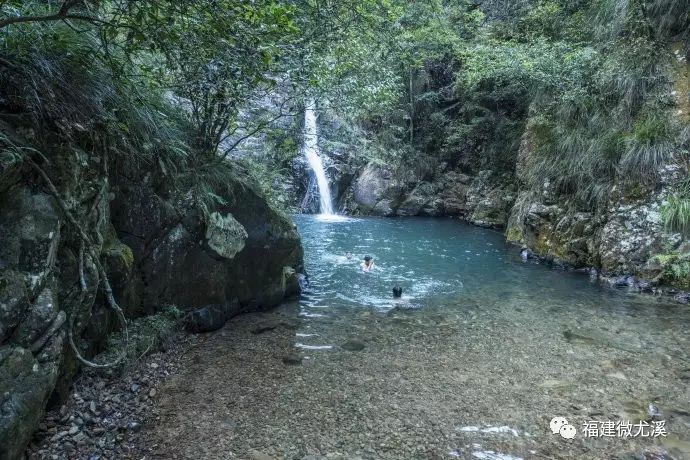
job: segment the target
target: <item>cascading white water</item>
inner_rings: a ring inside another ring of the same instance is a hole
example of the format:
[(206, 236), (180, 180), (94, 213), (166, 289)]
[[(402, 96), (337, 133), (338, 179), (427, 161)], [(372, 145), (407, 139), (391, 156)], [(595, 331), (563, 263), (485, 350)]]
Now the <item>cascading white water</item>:
[(326, 176), (322, 161), (319, 155), (318, 144), (318, 137), (316, 121), (316, 114), (314, 110), (315, 105), (314, 101), (309, 101), (305, 109), (304, 132), (304, 152), (308, 162), (316, 177), (320, 200), (320, 213), (327, 215), (334, 215), (328, 180)]

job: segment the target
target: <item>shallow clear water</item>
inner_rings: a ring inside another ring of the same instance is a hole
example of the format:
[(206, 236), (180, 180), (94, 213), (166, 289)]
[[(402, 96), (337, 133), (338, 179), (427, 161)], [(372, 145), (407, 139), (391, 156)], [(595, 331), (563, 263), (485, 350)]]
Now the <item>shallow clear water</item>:
[[(303, 321), (294, 342), (306, 355), (305, 384), (313, 387), (316, 411), (333, 391), (355, 392), (364, 406), (374, 397), (382, 399), (371, 411), (396, 411), (393, 423), (404, 417), (426, 417), (446, 429), (446, 452), (451, 457), (478, 458), (490, 451), (525, 459), (536, 455), (567, 458), (610, 458), (614, 453), (654, 449), (671, 451), (678, 458), (690, 458), (690, 308), (600, 284), (586, 275), (521, 260), (518, 247), (506, 243), (503, 234), (452, 220), (407, 218), (354, 218), (339, 222), (324, 221), (315, 216), (294, 216), (305, 247), (305, 265), (311, 283), (298, 304)], [(649, 402), (659, 407), (668, 426), (669, 437), (650, 439), (581, 439), (566, 446), (548, 431), (550, 417), (563, 415), (579, 426), (589, 420), (611, 421), (644, 419)], [(404, 287), (403, 305), (421, 308), (391, 310), (400, 304), (391, 298), (394, 284)], [(354, 338), (365, 343), (367, 348), (352, 358), (344, 344)], [(377, 266), (371, 274), (358, 269), (364, 255), (372, 255)], [(396, 388), (396, 401), (388, 401), (389, 384)], [(349, 386), (341, 382), (342, 375), (352, 374)], [(506, 426), (504, 434), (490, 428)], [(344, 255), (349, 251), (354, 255), (350, 261)]]

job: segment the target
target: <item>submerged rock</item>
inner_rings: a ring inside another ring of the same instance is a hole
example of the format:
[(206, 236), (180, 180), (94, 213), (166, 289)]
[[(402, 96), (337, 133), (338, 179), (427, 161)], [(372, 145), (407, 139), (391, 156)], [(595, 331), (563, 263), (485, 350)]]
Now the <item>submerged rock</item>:
[(361, 351), (365, 349), (366, 348), (366, 344), (362, 341), (358, 339), (354, 338), (343, 343), (340, 347), (345, 350), (350, 351)]
[(589, 344), (609, 347), (625, 351), (638, 353), (642, 351), (642, 343), (638, 340), (631, 337), (626, 340), (622, 338), (614, 337), (604, 332), (593, 329), (580, 329), (576, 330), (565, 330), (563, 333), (564, 338), (570, 343)]
[(289, 354), (291, 355), (284, 356), (282, 359), (283, 363), (287, 365), (298, 365), (302, 364), (303, 358), (303, 357), (297, 354)]
[(275, 460), (273, 456), (268, 455), (256, 450), (250, 450), (248, 453), (249, 460)]

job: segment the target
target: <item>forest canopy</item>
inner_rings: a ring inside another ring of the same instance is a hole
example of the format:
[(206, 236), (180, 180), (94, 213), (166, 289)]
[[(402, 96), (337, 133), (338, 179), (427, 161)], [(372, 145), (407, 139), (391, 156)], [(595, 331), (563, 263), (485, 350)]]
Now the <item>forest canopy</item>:
[[(227, 157), (249, 135), (269, 128), (277, 118), (296, 115), (306, 97), (316, 97), (361, 127), (371, 146), (363, 155), (380, 161), (431, 170), (440, 162), (499, 171), (513, 169), (520, 140), (527, 127), (536, 149), (518, 180), (536, 191), (547, 180), (582, 206), (595, 209), (602, 205), (613, 183), (620, 177), (642, 182), (655, 180), (659, 166), (687, 150), (687, 106), (681, 118), (674, 116), (673, 76), (688, 59), (688, 1), (666, 0), (518, 0), (430, 0), (410, 2), (398, 0), (297, 0), (215, 1), (116, 0), (10, 1), (0, 2), (0, 45), (2, 49), (2, 81), (18, 91), (2, 102), (9, 107), (19, 99), (32, 108), (31, 117), (67, 120), (66, 131), (95, 120), (124, 135), (127, 154), (180, 170), (179, 161), (196, 161), (195, 174), (208, 162)], [(283, 100), (279, 113), (261, 114), (243, 125), (239, 112), (250, 97), (280, 90)], [(70, 110), (60, 95), (69, 94), (84, 102), (78, 110)]]

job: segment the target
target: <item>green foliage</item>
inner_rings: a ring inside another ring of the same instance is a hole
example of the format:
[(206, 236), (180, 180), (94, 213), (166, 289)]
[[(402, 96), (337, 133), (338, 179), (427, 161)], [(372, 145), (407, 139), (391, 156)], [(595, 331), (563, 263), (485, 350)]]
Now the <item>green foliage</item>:
[[(168, 342), (181, 327), (182, 312), (175, 306), (164, 306), (156, 314), (135, 319), (128, 322), (128, 340), (125, 352), (125, 358), (119, 365), (117, 370), (122, 371), (135, 364), (146, 355), (157, 351)], [(101, 362), (111, 362), (122, 353), (125, 342), (123, 334), (119, 332), (115, 332), (108, 337), (106, 348), (97, 360)], [(87, 372), (91, 371), (87, 367)]]
[(655, 255), (654, 260), (660, 265), (662, 281), (665, 283), (683, 288), (687, 288), (690, 287), (690, 254), (681, 254), (674, 252), (671, 253)]
[(635, 122), (631, 133), (627, 136), (625, 150), (621, 159), (621, 167), (624, 173), (643, 178), (655, 178), (660, 167), (672, 159), (675, 146), (676, 133), (672, 130), (671, 121), (666, 117), (660, 117), (655, 114), (645, 115)]
[[(357, 162), (374, 161), (427, 178), (448, 166), (471, 172), (483, 169), (512, 174), (525, 129), (533, 144), (522, 160), (520, 186), (530, 191), (542, 190), (545, 184), (581, 208), (593, 210), (605, 205), (613, 185), (654, 181), (659, 170), (683, 152), (682, 127), (674, 120), (669, 65), (674, 59), (670, 43), (687, 42), (690, 23), (688, 0), (421, 0), (279, 0), (233, 1), (111, 0), (104, 2), (23, 2), (11, 0), (0, 3), (2, 112), (28, 115), (37, 147), (56, 144), (50, 133), (58, 133), (61, 140), (76, 140), (86, 152), (98, 150), (106, 137), (114, 156), (155, 168), (192, 191), (191, 200), (207, 211), (220, 203), (233, 168), (217, 159), (233, 155), (235, 132), (263, 131), (265, 158), (251, 157), (244, 164), (267, 194), (278, 189), (300, 147), (299, 123), (273, 128), (269, 116), (253, 116), (247, 126), (240, 126), (239, 111), (250, 97), (289, 90), (288, 116), (298, 112), (303, 100), (315, 98), (357, 133)], [(6, 147), (0, 159), (9, 164), (13, 158)], [(275, 199), (279, 204), (286, 199), (282, 192)]]
[(679, 232), (686, 236), (690, 235), (690, 187), (686, 184), (681, 187), (679, 192), (669, 197), (667, 201), (662, 207), (661, 212), (662, 220), (666, 229), (670, 231)]
[[(680, 140), (678, 123), (673, 119), (674, 101), (670, 96), (669, 65), (673, 59), (670, 42), (688, 34), (688, 1), (658, 0), (647, 2), (640, 0), (526, 0), (517, 2), (489, 1), (478, 4), (461, 1), (443, 2), (431, 1), (396, 4), (391, 10), (395, 19), (382, 35), (383, 50), (359, 36), (352, 56), (375, 56), (381, 80), (389, 85), (385, 99), (371, 98), (358, 116), (368, 135), (367, 157), (394, 167), (430, 170), (443, 163), (465, 170), (489, 169), (512, 174), (523, 134), (530, 118), (527, 135), (534, 141), (522, 168), (523, 186), (530, 190), (541, 190), (547, 182), (556, 193), (572, 200), (580, 208), (594, 210), (606, 204), (614, 183), (626, 186), (654, 181), (663, 165), (678, 159)], [(344, 59), (351, 64), (354, 90), (374, 73), (366, 66)], [(348, 101), (357, 99), (346, 92), (337, 96)]]
[(248, 157), (240, 159), (240, 164), (248, 174), (251, 180), (256, 183), (260, 191), (276, 209), (287, 211), (296, 211), (291, 208), (291, 201), (289, 196), (287, 196), (283, 188), (283, 184), (287, 183), (292, 171), (287, 167), (279, 168), (274, 164), (264, 161), (258, 161)]

